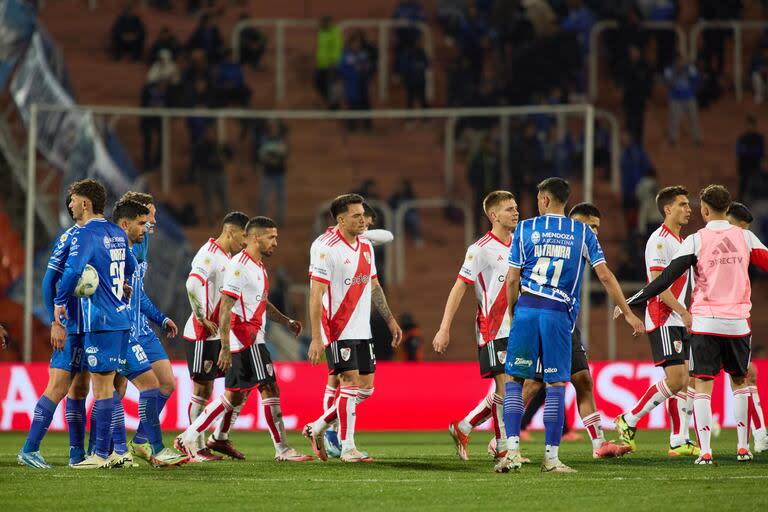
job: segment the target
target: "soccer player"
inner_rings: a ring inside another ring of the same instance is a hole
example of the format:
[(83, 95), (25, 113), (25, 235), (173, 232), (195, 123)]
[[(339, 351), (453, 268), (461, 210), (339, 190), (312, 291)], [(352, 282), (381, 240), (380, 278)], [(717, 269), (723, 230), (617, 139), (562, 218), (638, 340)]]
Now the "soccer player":
[[(750, 420), (750, 424), (754, 439), (754, 451), (758, 453), (768, 450), (768, 436), (766, 433), (765, 421), (757, 386), (757, 382), (756, 367), (751, 360), (748, 369), (747, 380), (749, 395), (748, 413)], [(727, 216), (730, 223), (743, 229), (747, 230), (753, 220), (753, 216), (749, 210), (744, 204), (737, 202), (733, 202), (727, 212)]]
[(450, 330), (455, 314), (468, 287), (473, 286), (477, 303), (475, 328), (481, 378), (493, 378), (496, 390), (488, 394), (460, 421), (454, 421), (449, 426), (449, 432), (454, 441), (459, 459), (468, 460), (467, 447), (471, 430), (492, 416), (496, 438), (496, 450), (502, 458), (506, 450), (506, 438), (504, 434), (502, 413), (504, 386), (508, 379), (504, 371), (510, 322), (505, 283), (508, 266), (507, 260), (514, 230), (518, 223), (519, 213), (513, 194), (507, 191), (497, 190), (488, 194), (483, 201), (483, 209), (492, 226), (491, 230), (468, 248), (457, 278), (447, 299), (440, 327), (432, 342), (435, 351), (444, 355), (450, 342)]
[(303, 433), (310, 441), (314, 451), (321, 460), (327, 460), (323, 439), (324, 432), (338, 416), (342, 449), (341, 460), (345, 462), (370, 462), (372, 458), (357, 449), (354, 439), (356, 407), (372, 395), (375, 366), (375, 353), (371, 338), (370, 317), (371, 301), (375, 304), (390, 329), (393, 346), (397, 346), (402, 338), (402, 333), (388, 306), (384, 293), (378, 282), (372, 244), (361, 236), (366, 228), (362, 196), (355, 194), (345, 194), (334, 199), (330, 210), (338, 226), (320, 245), (312, 268), (310, 299), (310, 314), (312, 337), (308, 355), (312, 364), (319, 364), (324, 346), (330, 373), (338, 375), (340, 384), (339, 394), (334, 408), (326, 412), (314, 422), (304, 426)]
[[(157, 412), (161, 413), (167, 401), (175, 388), (175, 380), (169, 359), (162, 344), (149, 325), (148, 319), (165, 330), (169, 338), (174, 338), (178, 332), (177, 324), (159, 310), (144, 291), (144, 281), (148, 266), (149, 235), (153, 233), (156, 222), (156, 211), (152, 195), (145, 193), (130, 191), (123, 195), (120, 201), (134, 201), (144, 206), (149, 210), (147, 228), (142, 241), (132, 244), (132, 249), (138, 263), (138, 269), (133, 278), (131, 304), (134, 317), (132, 331), (132, 337), (142, 348), (159, 383), (159, 390)], [(149, 461), (152, 451), (147, 434), (147, 429), (143, 422), (140, 422), (134, 437), (129, 444), (130, 452), (134, 455)]]
[[(669, 456), (699, 456), (700, 449), (688, 439), (689, 421), (693, 406), (693, 382), (689, 382), (688, 368), (689, 338), (686, 326), (690, 325), (691, 317), (685, 306), (689, 277), (689, 272), (685, 272), (672, 285), (670, 289), (649, 300), (646, 308), (645, 323), (654, 363), (664, 369), (665, 378), (649, 387), (632, 409), (618, 416), (615, 421), (621, 440), (631, 448), (632, 452), (636, 451), (636, 424), (657, 406), (667, 401), (671, 427)], [(652, 233), (646, 244), (645, 261), (648, 283), (656, 278), (672, 260), (682, 244), (680, 233), (683, 226), (688, 224), (691, 212), (687, 189), (681, 186), (674, 186), (661, 189), (656, 197), (657, 208), (664, 217), (664, 223)]]
[(750, 263), (768, 271), (768, 249), (751, 231), (729, 224), (726, 213), (731, 203), (730, 193), (724, 186), (710, 185), (700, 191), (700, 212), (707, 225), (686, 238), (674, 258), (660, 275), (627, 302), (632, 305), (640, 303), (660, 294), (694, 266), (694, 285), (690, 309), (691, 315), (686, 326), (692, 334), (690, 342), (690, 373), (695, 379), (694, 418), (701, 453), (694, 463), (707, 465), (713, 462), (710, 440), (712, 428), (711, 396), (714, 378), (724, 369), (732, 378), (734, 418), (737, 424), (737, 461), (749, 461), (753, 458), (748, 445), (748, 416), (750, 391), (746, 377), (751, 354), (751, 329), (749, 319), (751, 307), (751, 287), (748, 269)]
[(246, 248), (232, 259), (226, 268), (221, 299), (220, 329), (222, 350), (218, 364), (221, 370), (225, 372), (225, 393), (206, 407), (202, 414), (177, 438), (178, 444), (192, 457), (195, 453), (195, 439), (218, 418), (244, 404), (253, 388), (259, 388), (264, 414), (276, 450), (275, 461), (306, 462), (313, 458), (299, 453), (288, 444), (281, 410), (279, 389), (270, 355), (265, 343), (265, 324), (267, 319), (282, 324), (298, 336), (302, 328), (300, 323), (285, 316), (268, 301), (269, 283), (263, 260), (271, 256), (277, 246), (278, 229), (273, 219), (259, 216), (249, 220), (246, 229)]
[[(631, 450), (628, 446), (618, 445), (605, 439), (601, 423), (601, 417), (596, 404), (593, 392), (593, 383), (585, 350), (582, 343), (580, 330), (574, 326), (571, 338), (571, 372), (570, 379), (575, 389), (579, 414), (591, 439), (593, 458), (609, 458), (622, 456)], [(601, 221), (601, 212), (594, 204), (583, 202), (573, 206), (568, 217), (587, 225), (597, 237)], [(530, 405), (529, 401), (538, 394), (544, 385), (543, 373), (538, 371), (534, 379), (525, 381), (523, 389), (523, 403)]]
[(113, 382), (120, 358), (124, 358), (127, 349), (130, 327), (130, 311), (126, 295), (125, 274), (132, 275), (136, 268), (136, 261), (129, 249), (127, 237), (121, 228), (104, 219), (103, 215), (106, 199), (105, 187), (93, 180), (87, 179), (73, 184), (70, 189), (71, 197), (70, 206), (76, 219), (82, 221), (83, 225), (72, 238), (70, 249), (54, 302), (54, 321), (61, 325), (61, 318), (70, 319), (67, 307), (86, 264), (90, 264), (98, 272), (99, 284), (94, 294), (81, 301), (82, 315), (85, 334), (84, 347), (86, 362), (91, 373), (95, 402), (92, 415), (96, 422), (96, 436), (95, 453), (71, 467), (79, 469), (105, 468), (121, 463), (122, 458), (115, 454), (110, 455), (110, 433), (113, 409)]
[(523, 412), (522, 387), (524, 380), (534, 378), (536, 361), (541, 360), (547, 395), (544, 414), (546, 451), (541, 470), (545, 472), (569, 473), (576, 471), (561, 462), (558, 453), (565, 413), (564, 405), (565, 387), (570, 379), (572, 333), (579, 310), (579, 300), (582, 274), (586, 263), (590, 264), (611, 298), (622, 305), (627, 321), (636, 335), (643, 331), (643, 324), (626, 305), (619, 285), (606, 263), (599, 241), (588, 226), (576, 220), (565, 217), (564, 210), (570, 195), (570, 186), (566, 180), (552, 177), (539, 182), (537, 199), (540, 216), (521, 221), (515, 231), (509, 256), (509, 269), (506, 280), (510, 312), (514, 310), (505, 367), (512, 380), (505, 385), (504, 412), (508, 453), (494, 467), (498, 473), (520, 468), (519, 435)]
[[(188, 410), (190, 423), (194, 422), (203, 410), (210, 399), (214, 381), (219, 375), (218, 362), (222, 351), (218, 326), (221, 292), (225, 269), (232, 255), (241, 251), (245, 246), (245, 228), (248, 221), (247, 215), (241, 212), (231, 212), (224, 217), (222, 231), (217, 239), (212, 238), (199, 249), (192, 262), (190, 275), (185, 283), (192, 312), (185, 326), (183, 336), (188, 342), (185, 347), (190, 376), (193, 381), (193, 394)], [(211, 449), (237, 459), (244, 459), (244, 455), (234, 448), (228, 437), (229, 430), (236, 420), (242, 407), (237, 407), (224, 416), (211, 437), (205, 444), (204, 433), (200, 434), (196, 445), (198, 449), (192, 462), (219, 461), (221, 457), (213, 455)]]
[[(385, 229), (369, 229), (377, 220), (377, 214), (370, 205), (364, 202), (364, 216), (366, 224), (366, 230), (363, 236), (375, 247), (391, 242), (394, 238), (393, 234)], [(340, 457), (342, 448), (338, 438), (337, 428), (338, 424), (338, 418), (335, 419), (325, 432), (325, 436), (323, 441), (328, 457), (336, 458)], [(323, 396), (323, 410), (326, 415), (334, 406), (339, 385), (339, 380), (337, 376), (329, 373)], [(331, 226), (314, 241), (310, 249), (310, 260), (309, 277), (312, 278), (312, 265), (322, 239), (332, 233), (339, 226)], [(358, 395), (358, 404), (361, 400), (361, 395)]]
[[(53, 350), (50, 362), (49, 379), (46, 389), (36, 404), (32, 424), (25, 444), (18, 455), (19, 464), (37, 468), (50, 468), (39, 451), (39, 447), (50, 425), (57, 406), (66, 395), (66, 415), (70, 443), (69, 466), (77, 464), (85, 458), (84, 444), (86, 409), (85, 401), (89, 390), (90, 375), (84, 366), (83, 355), (84, 334), (80, 312), (80, 299), (72, 296), (66, 305), (71, 316), (63, 328), (59, 322), (51, 322), (51, 343)], [(64, 270), (64, 265), (69, 254), (71, 243), (78, 229), (84, 222), (81, 214), (75, 224), (60, 236), (50, 256), (42, 286), (44, 302), (52, 319), (56, 289)], [(67, 205), (71, 203), (71, 196), (68, 196)], [(68, 207), (71, 217), (74, 212)]]
[[(159, 416), (159, 404), (160, 398), (159, 381), (138, 338), (139, 319), (137, 313), (132, 311), (131, 331), (127, 351), (120, 359), (121, 364), (115, 382), (116, 390), (113, 395), (114, 407), (112, 422), (112, 439), (115, 453), (122, 457), (122, 465), (128, 467), (134, 466), (133, 458), (126, 445), (126, 435), (122, 399), (129, 379), (140, 392), (138, 408), (142, 433), (147, 439), (144, 458), (152, 465), (156, 467), (176, 466), (186, 462), (187, 457), (165, 447), (163, 442)], [(113, 221), (123, 229), (127, 237), (129, 248), (133, 251), (133, 244), (142, 242), (148, 227), (150, 210), (145, 206), (131, 199), (118, 201), (113, 210)], [(137, 310), (147, 302), (143, 297), (143, 289), (140, 277), (139, 265), (131, 277), (132, 290), (130, 298), (131, 305)]]

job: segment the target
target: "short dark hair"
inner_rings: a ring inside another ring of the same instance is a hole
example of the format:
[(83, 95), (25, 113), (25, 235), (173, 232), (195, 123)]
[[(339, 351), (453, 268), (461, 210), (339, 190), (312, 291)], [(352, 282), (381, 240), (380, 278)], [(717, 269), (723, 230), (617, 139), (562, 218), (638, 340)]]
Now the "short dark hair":
[(246, 234), (252, 230), (257, 229), (262, 229), (277, 228), (276, 222), (272, 219), (268, 217), (264, 216), (257, 216), (248, 220), (245, 228)]
[(507, 200), (515, 200), (514, 196), (511, 192), (503, 190), (497, 190), (491, 192), (484, 198), (483, 203), (483, 209), (486, 214), (488, 214), (488, 211), (500, 203)]
[(222, 224), (224, 226), (231, 225), (245, 229), (249, 221), (249, 217), (245, 213), (238, 211), (234, 211), (227, 214), (224, 218)]
[(143, 215), (148, 215), (150, 212), (146, 206), (136, 201), (130, 200), (120, 200), (115, 205), (113, 209), (112, 218), (114, 223), (119, 223), (122, 219), (133, 220)]
[(92, 204), (93, 213), (98, 214), (103, 214), (106, 206), (106, 190), (100, 183), (92, 179), (84, 179), (71, 184), (68, 190), (69, 195), (76, 195), (84, 197), (90, 200)]
[(129, 200), (134, 201), (145, 206), (148, 206), (154, 203), (153, 195), (147, 193), (135, 191), (127, 191), (118, 201)]
[(68, 193), (66, 197), (65, 203), (68, 214), (70, 218), (74, 220), (74, 213), (69, 205), (71, 201), (71, 193)]
[(362, 196), (353, 193), (337, 196), (332, 202), (330, 208), (331, 215), (335, 219), (341, 214), (347, 212), (349, 205), (354, 204), (364, 204), (364, 200)]
[(369, 204), (364, 202), (363, 204), (364, 212), (364, 216), (370, 218), (375, 225), (377, 221), (378, 216), (374, 208), (372, 208)]
[(573, 217), (577, 215), (585, 217), (595, 217), (601, 220), (601, 213), (599, 209), (593, 204), (588, 202), (582, 202), (575, 205), (570, 211), (568, 215), (569, 217)]
[(663, 188), (659, 191), (656, 197), (656, 204), (659, 211), (664, 218), (666, 216), (664, 208), (672, 204), (677, 196), (681, 195), (688, 196), (689, 192), (684, 186), (671, 186)]
[(737, 220), (745, 223), (750, 224), (753, 222), (754, 218), (751, 212), (747, 206), (742, 203), (738, 202), (732, 202), (727, 211), (727, 215), (732, 217)]
[(712, 184), (707, 186), (700, 191), (700, 200), (717, 212), (723, 213), (726, 212), (731, 203), (731, 197), (727, 188), (721, 185)]
[(563, 205), (567, 203), (570, 196), (570, 186), (567, 180), (557, 177), (550, 177), (540, 182), (537, 186), (537, 191), (541, 193), (548, 193), (554, 200)]

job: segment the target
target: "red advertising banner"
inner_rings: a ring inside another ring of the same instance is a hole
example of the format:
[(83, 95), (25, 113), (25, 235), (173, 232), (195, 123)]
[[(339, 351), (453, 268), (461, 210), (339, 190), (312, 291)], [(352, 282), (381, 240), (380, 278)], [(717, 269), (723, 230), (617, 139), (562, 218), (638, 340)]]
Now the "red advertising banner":
[[(374, 396), (361, 405), (357, 415), (358, 429), (373, 431), (425, 431), (445, 429), (450, 421), (463, 418), (493, 387), (492, 381), (480, 378), (477, 363), (380, 363), (376, 375)], [(649, 362), (631, 361), (597, 361), (591, 363), (596, 400), (606, 428), (612, 428), (614, 416), (631, 408), (648, 387), (663, 377), (663, 371)], [(22, 364), (0, 364), (0, 431), (28, 430), (36, 402), (46, 387), (48, 376), (48, 365), (44, 363)], [(314, 367), (307, 363), (284, 362), (275, 364), (279, 383), (285, 424), (288, 429), (297, 430), (320, 415), (327, 374), (324, 366)], [(192, 392), (186, 363), (174, 362), (173, 367), (176, 378), (176, 389), (161, 415), (163, 429), (170, 431), (182, 430), (188, 426), (187, 408)], [(735, 427), (731, 410), (732, 396), (728, 379), (722, 375), (716, 379), (712, 400), (713, 414), (723, 427)], [(258, 396), (253, 395), (246, 405), (234, 428), (246, 430), (266, 430), (266, 425)], [(125, 399), (126, 427), (134, 430), (138, 423), (138, 391), (130, 385)], [(660, 405), (639, 423), (641, 428), (667, 429), (669, 423), (666, 408)], [(582, 425), (576, 407), (574, 389), (569, 385), (566, 398), (567, 420), (579, 429)], [(761, 390), (768, 386), (768, 360), (755, 361), (758, 371), (758, 385)], [(64, 406), (60, 403), (51, 426), (52, 431), (66, 430)], [(532, 428), (543, 428), (541, 410), (534, 419)], [(223, 391), (223, 379), (216, 381), (215, 396)], [(88, 407), (93, 403), (89, 396)]]

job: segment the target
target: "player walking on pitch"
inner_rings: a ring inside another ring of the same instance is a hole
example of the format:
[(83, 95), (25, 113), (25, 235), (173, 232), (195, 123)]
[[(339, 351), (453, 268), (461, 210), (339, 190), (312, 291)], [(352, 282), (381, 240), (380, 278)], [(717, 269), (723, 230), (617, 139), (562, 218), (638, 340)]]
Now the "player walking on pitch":
[(540, 216), (521, 221), (515, 231), (509, 256), (509, 269), (506, 281), (510, 312), (514, 311), (505, 367), (512, 380), (506, 383), (504, 401), (504, 420), (507, 436), (507, 455), (496, 464), (495, 471), (502, 472), (520, 468), (519, 433), (523, 413), (522, 386), (524, 380), (533, 378), (537, 360), (541, 360), (547, 395), (544, 414), (546, 451), (541, 470), (545, 472), (569, 473), (576, 471), (559, 461), (558, 452), (565, 413), (565, 387), (570, 379), (572, 333), (578, 312), (582, 274), (586, 263), (590, 264), (611, 298), (621, 304), (635, 335), (644, 332), (643, 324), (626, 306), (620, 287), (606, 263), (600, 244), (591, 229), (579, 221), (565, 217), (564, 212), (570, 193), (569, 183), (561, 178), (549, 178), (539, 183), (537, 199)]
[(753, 457), (748, 445), (749, 413), (749, 388), (746, 378), (751, 355), (751, 329), (749, 320), (751, 307), (751, 288), (748, 267), (753, 264), (764, 270), (768, 270), (768, 249), (753, 233), (730, 224), (726, 214), (731, 202), (730, 194), (724, 186), (710, 185), (700, 191), (700, 212), (707, 225), (686, 238), (674, 258), (660, 275), (627, 302), (633, 306), (660, 294), (693, 267), (695, 284), (691, 304), (690, 374), (695, 378), (694, 418), (701, 454), (694, 463), (706, 465), (713, 463), (711, 440), (712, 424), (711, 395), (715, 378), (723, 369), (731, 375), (733, 386), (733, 412), (737, 425), (737, 461), (750, 461)]

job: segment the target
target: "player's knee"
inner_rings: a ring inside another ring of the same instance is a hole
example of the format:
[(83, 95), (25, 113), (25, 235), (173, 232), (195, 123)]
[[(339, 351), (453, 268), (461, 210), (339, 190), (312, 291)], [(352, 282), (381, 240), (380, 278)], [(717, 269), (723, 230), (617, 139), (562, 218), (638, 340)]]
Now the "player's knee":
[(688, 376), (684, 365), (677, 365), (673, 367), (673, 371), (668, 371), (666, 377), (666, 383), (672, 393), (677, 393), (687, 388), (688, 382)]
[(593, 390), (593, 381), (591, 375), (589, 371), (584, 370), (576, 373), (572, 376), (571, 380), (579, 396), (591, 394)]
[(757, 373), (754, 364), (750, 364), (748, 368), (748, 371), (746, 379), (747, 380), (747, 384), (751, 386), (756, 386), (757, 384)]
[(535, 380), (526, 380), (523, 385), (523, 403), (527, 404), (530, 399), (534, 396), (541, 390), (544, 385), (543, 383)]
[(88, 380), (76, 379), (70, 387), (68, 392), (68, 396), (74, 399), (83, 399), (87, 398), (90, 388)]
[(167, 395), (171, 395), (175, 390), (175, 379), (164, 379), (159, 383), (160, 393)]
[(67, 395), (68, 389), (66, 383), (57, 382), (49, 381), (48, 385), (45, 390), (43, 394), (54, 403), (58, 403)]
[(279, 397), (279, 386), (275, 383), (268, 383), (259, 386), (259, 390), (263, 398), (272, 398)]
[(734, 386), (736, 387), (740, 387), (744, 385), (747, 380), (748, 379), (744, 376), (731, 375), (731, 379)]
[(210, 399), (212, 393), (213, 387), (213, 381), (194, 381), (194, 387), (193, 391), (194, 395), (207, 400)]

